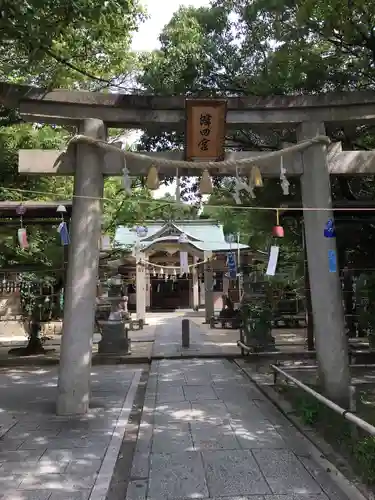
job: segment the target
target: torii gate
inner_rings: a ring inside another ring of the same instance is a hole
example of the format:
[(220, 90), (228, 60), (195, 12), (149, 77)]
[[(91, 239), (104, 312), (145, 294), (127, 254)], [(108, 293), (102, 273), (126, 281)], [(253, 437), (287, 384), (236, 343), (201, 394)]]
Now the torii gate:
[[(123, 159), (121, 151), (104, 154), (101, 149), (85, 144), (78, 144), (65, 157), (57, 169), (53, 165), (60, 151), (20, 151), (19, 172), (25, 174), (54, 175), (75, 175), (74, 196), (64, 318), (64, 333), (62, 339), (57, 410), (58, 414), (78, 414), (87, 412), (89, 402), (90, 374), (93, 324), (95, 309), (96, 281), (99, 258), (98, 241), (100, 237), (103, 187), (103, 175), (122, 175)], [(337, 250), (334, 238), (324, 238), (323, 229), (328, 219), (333, 217), (329, 174), (350, 175), (375, 173), (375, 152), (340, 152), (340, 144), (332, 147), (328, 156), (326, 145), (315, 144), (302, 152), (294, 155), (286, 165), (288, 176), (300, 176), (303, 207), (312, 209), (304, 212), (305, 231), (317, 353), (320, 371), (328, 396), (336, 400), (348, 400), (349, 370), (340, 281), (338, 272), (329, 272), (327, 255), (329, 250)], [(182, 130), (185, 122), (185, 97), (158, 97), (95, 93), (89, 92), (47, 91), (35, 88), (2, 84), (0, 88), (0, 101), (7, 107), (18, 107), (24, 120), (60, 124), (78, 125), (81, 134), (96, 139), (106, 139), (106, 126), (140, 129), (158, 125), (175, 130)], [(298, 142), (325, 134), (325, 124), (368, 123), (375, 120), (375, 93), (361, 92), (313, 96), (228, 98), (227, 103), (227, 124), (232, 128), (245, 128), (249, 126), (296, 126)], [(126, 162), (131, 175), (144, 175), (152, 163), (152, 153), (149, 165), (142, 161)], [(270, 161), (265, 165), (259, 164), (263, 176), (279, 176), (280, 161)], [(211, 171), (212, 175), (233, 175), (233, 169), (220, 169), (220, 162), (217, 171)], [(182, 159), (182, 152), (159, 153), (161, 157)], [(257, 153), (228, 153), (227, 158), (242, 158), (246, 155), (261, 156)], [(167, 166), (159, 170), (161, 174), (174, 174), (175, 167)], [(196, 175), (196, 171), (179, 170), (180, 175)]]

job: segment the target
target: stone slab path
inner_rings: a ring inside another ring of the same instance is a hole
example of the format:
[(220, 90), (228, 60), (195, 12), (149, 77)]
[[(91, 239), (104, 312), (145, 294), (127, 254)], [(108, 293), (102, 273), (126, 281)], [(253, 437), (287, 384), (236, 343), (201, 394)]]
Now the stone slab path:
[[(155, 328), (155, 339), (152, 352), (152, 356), (185, 356), (204, 355), (208, 356), (227, 355), (237, 355), (241, 352), (237, 345), (239, 334), (238, 330), (228, 330), (210, 329), (208, 325), (202, 325), (202, 318), (190, 318), (182, 315), (178, 316), (166, 315), (163, 322), (162, 320)], [(190, 319), (190, 348), (182, 348), (181, 343), (181, 323), (182, 319)]]
[(295, 429), (257, 389), (235, 365), (226, 360), (181, 360), (158, 360), (152, 363), (140, 428), (128, 486), (126, 500), (163, 500), (218, 499), (223, 497), (227, 500), (350, 500), (341, 492), (325, 470), (312, 459), (302, 437)]
[(0, 373), (0, 500), (105, 500), (108, 489), (142, 371), (142, 367), (106, 366), (99, 366), (92, 369), (92, 383), (91, 408), (87, 416), (79, 418), (56, 417), (55, 411), (57, 368), (4, 369)]

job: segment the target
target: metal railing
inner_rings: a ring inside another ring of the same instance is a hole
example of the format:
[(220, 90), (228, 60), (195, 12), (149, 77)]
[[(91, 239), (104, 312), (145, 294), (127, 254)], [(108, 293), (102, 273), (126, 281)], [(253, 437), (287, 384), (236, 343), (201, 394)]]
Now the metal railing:
[(273, 371), (275, 375), (274, 379), (274, 383), (278, 382), (276, 374), (280, 374), (281, 375), (292, 382), (297, 386), (315, 398), (315, 399), (343, 417), (371, 435), (375, 437), (375, 427), (370, 424), (357, 416), (350, 411), (346, 410), (301, 382), (297, 379), (277, 366), (272, 364), (270, 366)]

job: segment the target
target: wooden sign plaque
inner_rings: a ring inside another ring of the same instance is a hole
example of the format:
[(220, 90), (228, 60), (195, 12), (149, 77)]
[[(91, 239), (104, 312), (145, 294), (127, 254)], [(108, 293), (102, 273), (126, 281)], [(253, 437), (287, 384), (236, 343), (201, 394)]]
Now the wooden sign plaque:
[(186, 161), (220, 161), (224, 160), (225, 154), (224, 147), (227, 104), (226, 100), (208, 99), (203, 99), (199, 100), (191, 99), (186, 99), (186, 130), (185, 145)]

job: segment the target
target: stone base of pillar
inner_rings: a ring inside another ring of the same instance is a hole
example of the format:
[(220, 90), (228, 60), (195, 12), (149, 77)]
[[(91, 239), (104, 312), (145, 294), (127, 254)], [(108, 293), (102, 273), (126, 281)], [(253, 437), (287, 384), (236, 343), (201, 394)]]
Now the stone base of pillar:
[(98, 345), (98, 354), (109, 354), (114, 355), (119, 354), (123, 355), (126, 354), (130, 354), (130, 342), (128, 336), (128, 330), (122, 321), (104, 321), (100, 323), (102, 328), (101, 333), (102, 338)]

